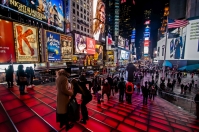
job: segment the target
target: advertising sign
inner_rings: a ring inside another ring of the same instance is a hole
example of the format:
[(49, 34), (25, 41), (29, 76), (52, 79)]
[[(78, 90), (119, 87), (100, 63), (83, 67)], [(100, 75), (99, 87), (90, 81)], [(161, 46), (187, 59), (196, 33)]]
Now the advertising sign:
[(125, 58), (126, 60), (126, 51), (122, 50), (121, 49), (121, 54), (120, 59), (124, 60)]
[(187, 34), (186, 32), (187, 36), (186, 39), (185, 54), (185, 58), (188, 60), (199, 60), (199, 27), (198, 29), (199, 25), (199, 19), (197, 19), (189, 21), (189, 24), (187, 26)]
[(56, 33), (48, 31), (46, 31), (46, 43), (48, 54), (48, 60), (51, 61), (60, 61), (61, 59), (61, 54), (60, 39), (60, 35)]
[(64, 24), (63, 7), (63, 1), (61, 0), (5, 0), (10, 2), (6, 5), (15, 10), (23, 13), (29, 15), (29, 16), (45, 22), (51, 25), (56, 27), (59, 30), (63, 31), (64, 29)]
[(70, 0), (66, 0), (65, 3), (65, 23), (66, 21), (65, 32), (67, 33), (71, 32), (71, 24), (70, 21), (71, 23), (70, 18), (70, 9), (71, 11), (70, 4)]
[(129, 40), (126, 39), (125, 42), (125, 49), (128, 50), (129, 50)]
[(87, 37), (87, 54), (95, 54), (95, 40)]
[(71, 36), (61, 35), (61, 50), (62, 58), (61, 56), (62, 60), (72, 60), (73, 50), (73, 38)]
[[(15, 53), (14, 45), (13, 28), (13, 23), (8, 21), (2, 20), (0, 18), (0, 30), (1, 28), (0, 33), (0, 63), (7, 63), (13, 61), (11, 62), (16, 62)], [(11, 61), (11, 57), (12, 55), (12, 59)]]
[(93, 0), (93, 25), (92, 23), (93, 27), (93, 35), (94, 39), (100, 42), (105, 42), (105, 17), (106, 19), (105, 14), (106, 16), (105, 11), (105, 3), (101, 0)]
[(144, 46), (149, 46), (149, 40), (145, 40), (147, 41), (144, 41)]
[(125, 46), (125, 39), (120, 36), (118, 36), (118, 47), (124, 48)]
[(38, 29), (36, 27), (32, 27), (24, 25), (18, 23), (14, 23), (14, 32), (16, 49), (16, 56), (17, 62), (38, 62), (39, 60), (39, 54), (38, 37)]
[(94, 59), (97, 60), (102, 60), (103, 58), (103, 46), (99, 45), (96, 44), (95, 47), (96, 52), (94, 56)]
[(149, 50), (149, 47), (144, 47), (144, 54), (148, 54)]
[(78, 34), (75, 34), (75, 54), (85, 53), (86, 55), (87, 51), (86, 49), (87, 49), (86, 41), (86, 37), (82, 35)]

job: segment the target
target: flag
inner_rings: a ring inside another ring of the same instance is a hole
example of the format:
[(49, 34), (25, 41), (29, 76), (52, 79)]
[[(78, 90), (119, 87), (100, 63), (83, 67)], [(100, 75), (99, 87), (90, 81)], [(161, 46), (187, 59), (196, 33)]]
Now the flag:
[(108, 45), (112, 45), (112, 37), (109, 33), (108, 36)]
[(176, 28), (183, 27), (189, 24), (190, 23), (186, 20), (176, 20), (168, 19), (168, 29), (172, 28)]

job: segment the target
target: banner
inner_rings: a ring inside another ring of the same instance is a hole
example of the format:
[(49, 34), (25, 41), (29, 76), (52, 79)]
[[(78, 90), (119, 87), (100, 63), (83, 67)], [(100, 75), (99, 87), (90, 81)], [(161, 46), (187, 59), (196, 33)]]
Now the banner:
[(61, 35), (61, 48), (62, 60), (72, 60), (73, 50), (73, 41), (71, 36)]
[(87, 37), (87, 54), (95, 54), (95, 40)]
[(8, 6), (13, 9), (17, 11), (21, 12), (39, 20), (43, 21), (49, 24), (50, 25), (54, 26), (58, 29), (62, 31), (64, 31), (64, 24), (63, 7), (63, 2), (62, 0), (4, 0), (7, 1), (8, 2), (3, 2), (4, 5)]
[(16, 50), (16, 54), (17, 62), (38, 62), (39, 60), (39, 53), (38, 36), (38, 29), (36, 27), (32, 27), (24, 25), (18, 23), (14, 23), (14, 32), (15, 40)]
[(105, 17), (106, 19), (105, 14), (106, 16), (105, 9), (105, 3), (101, 0), (93, 0), (93, 24), (90, 25), (93, 25), (93, 35), (94, 39), (100, 42), (104, 42), (106, 41), (105, 38), (106, 37), (105, 34)]
[(46, 43), (48, 54), (48, 60), (51, 61), (59, 61), (61, 60), (61, 56), (60, 41), (60, 35), (56, 33), (48, 31), (46, 31)]
[[(1, 28), (0, 33), (0, 63), (8, 63), (12, 61), (12, 62), (16, 62), (14, 45), (13, 28), (13, 23), (8, 21), (2, 20), (0, 18), (0, 30)], [(12, 59), (11, 61), (11, 57), (12, 55)]]
[(75, 54), (85, 53), (86, 55), (87, 51), (86, 49), (87, 49), (86, 41), (86, 37), (82, 35), (78, 34), (75, 34)]
[(118, 37), (118, 47), (124, 48), (125, 46), (125, 39), (123, 37), (119, 36)]

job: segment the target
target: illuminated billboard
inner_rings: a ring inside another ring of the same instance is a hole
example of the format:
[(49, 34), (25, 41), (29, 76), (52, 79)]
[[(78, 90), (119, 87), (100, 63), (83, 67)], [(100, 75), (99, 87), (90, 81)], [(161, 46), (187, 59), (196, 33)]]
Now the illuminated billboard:
[(14, 23), (14, 32), (15, 40), (16, 50), (16, 54), (17, 62), (38, 62), (39, 60), (39, 53), (38, 36), (38, 29), (35, 27), (33, 27), (17, 23)]
[(92, 23), (93, 27), (93, 35), (94, 39), (100, 42), (105, 42), (105, 14), (106, 16), (105, 11), (105, 3), (101, 0), (93, 0), (93, 25)]
[(73, 41), (71, 36), (61, 35), (61, 48), (62, 60), (72, 60), (73, 50)]
[(118, 47), (124, 48), (125, 46), (125, 39), (123, 37), (119, 36), (118, 37)]
[(12, 62), (16, 62), (15, 55), (14, 41), (13, 32), (13, 23), (8, 21), (2, 20), (0, 18), (0, 30), (1, 28), (0, 33), (0, 63), (7, 63), (11, 61), (11, 55), (12, 57)]
[(149, 47), (144, 47), (144, 54), (148, 54), (149, 50)]
[(87, 51), (86, 48), (87, 50), (86, 37), (84, 36), (79, 34), (75, 34), (75, 54), (85, 53), (86, 55)]
[(55, 27), (59, 30), (64, 31), (64, 23), (63, 2), (62, 0), (4, 0), (7, 1), (8, 2), (3, 2), (3, 4), (8, 6), (13, 9), (17, 11), (25, 14), (30, 16), (31, 17), (45, 22)]

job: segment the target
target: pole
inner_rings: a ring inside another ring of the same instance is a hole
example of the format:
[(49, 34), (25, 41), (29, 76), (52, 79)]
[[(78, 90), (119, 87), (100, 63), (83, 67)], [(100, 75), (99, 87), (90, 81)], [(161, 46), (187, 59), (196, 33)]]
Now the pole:
[[(166, 30), (166, 34), (165, 38), (166, 36), (165, 45), (165, 49), (164, 58), (163, 65), (164, 63), (165, 64), (166, 57), (166, 53), (167, 49), (166, 51), (167, 47), (167, 43), (168, 33), (168, 15), (167, 17), (167, 23)], [(163, 78), (165, 74), (165, 70), (166, 66), (164, 65), (163, 67)]]

